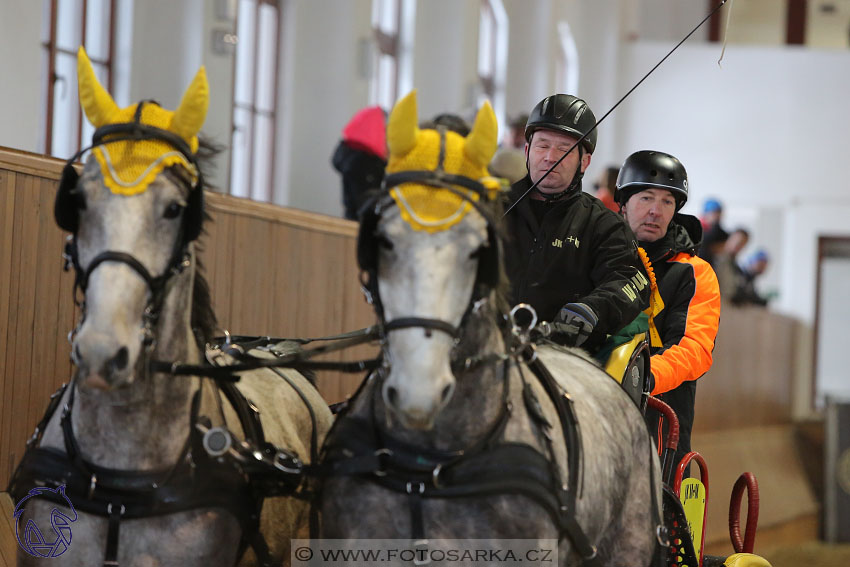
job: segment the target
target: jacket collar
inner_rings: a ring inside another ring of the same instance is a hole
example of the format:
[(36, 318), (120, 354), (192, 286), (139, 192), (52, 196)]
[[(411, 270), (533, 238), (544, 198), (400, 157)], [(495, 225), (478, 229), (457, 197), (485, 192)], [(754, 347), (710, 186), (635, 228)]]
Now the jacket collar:
[(666, 235), (662, 238), (654, 242), (641, 242), (640, 245), (646, 250), (651, 262), (665, 261), (680, 253), (685, 253), (694, 256), (702, 240), (702, 229), (700, 221), (694, 216), (680, 213), (676, 213), (672, 219)]

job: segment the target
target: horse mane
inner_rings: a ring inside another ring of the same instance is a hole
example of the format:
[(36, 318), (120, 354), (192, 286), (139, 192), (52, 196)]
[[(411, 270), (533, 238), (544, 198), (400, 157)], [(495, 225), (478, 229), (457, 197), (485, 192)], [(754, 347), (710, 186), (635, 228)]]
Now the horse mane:
[[(218, 324), (216, 315), (212, 306), (212, 297), (209, 284), (204, 274), (204, 268), (200, 258), (201, 249), (196, 240), (195, 249), (196, 266), (193, 287), (191, 321), (191, 327), (199, 347), (203, 348), (215, 335)], [(196, 157), (203, 179), (207, 180), (215, 165), (214, 158), (223, 150), (222, 146), (214, 143), (211, 139), (200, 136), (198, 150)], [(203, 213), (202, 223), (202, 234), (207, 234), (203, 225), (213, 220), (205, 209)], [(204, 188), (210, 188), (209, 184)]]

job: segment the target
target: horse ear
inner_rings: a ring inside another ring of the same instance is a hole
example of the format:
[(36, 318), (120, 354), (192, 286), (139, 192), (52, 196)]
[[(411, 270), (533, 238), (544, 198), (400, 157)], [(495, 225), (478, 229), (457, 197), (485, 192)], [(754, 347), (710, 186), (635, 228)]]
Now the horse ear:
[(120, 109), (109, 94), (98, 81), (91, 63), (82, 45), (78, 50), (78, 83), (80, 103), (88, 119), (95, 128), (111, 123)]
[(189, 142), (195, 152), (197, 143), (193, 140), (203, 125), (207, 113), (209, 102), (209, 87), (204, 65), (198, 71), (184, 94), (179, 107), (175, 110), (169, 129), (188, 142)]
[(464, 152), (473, 162), (484, 168), (488, 165), (496, 151), (498, 143), (498, 127), (495, 114), (489, 101), (485, 101), (479, 110), (472, 129), (466, 138)]
[(418, 117), (416, 89), (397, 102), (390, 115), (387, 128), (387, 142), (391, 158), (404, 156), (415, 146), (418, 133), (417, 121)]

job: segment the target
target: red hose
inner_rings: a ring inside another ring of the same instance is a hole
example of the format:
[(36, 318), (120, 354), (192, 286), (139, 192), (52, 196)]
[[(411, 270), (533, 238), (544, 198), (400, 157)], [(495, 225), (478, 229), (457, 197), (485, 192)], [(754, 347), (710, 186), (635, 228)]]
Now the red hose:
[[(730, 501), (729, 518), (729, 524), (730, 536), (734, 550), (738, 553), (753, 553), (759, 510), (759, 499), (758, 484), (755, 476), (749, 472), (745, 472), (739, 477), (734, 485)], [(745, 536), (742, 541), (740, 531), (740, 509), (743, 493), (746, 486), (748, 497), (748, 506)]]
[[(666, 419), (669, 422), (667, 439), (662, 445), (666, 448), (671, 449), (675, 451), (678, 446), (679, 436), (679, 421), (673, 409), (667, 404), (658, 398), (649, 396), (647, 405), (657, 411), (662, 415), (662, 419)], [(660, 447), (663, 443), (659, 443)]]
[[(679, 423), (678, 418), (670, 406), (658, 398), (650, 396), (647, 401), (647, 407), (656, 410), (661, 416), (658, 422), (658, 451), (661, 458), (662, 476), (663, 482), (668, 486), (672, 485), (673, 479), (673, 472), (675, 453), (678, 446), (679, 434)], [(669, 422), (667, 440), (663, 439), (663, 425), (665, 421)]]

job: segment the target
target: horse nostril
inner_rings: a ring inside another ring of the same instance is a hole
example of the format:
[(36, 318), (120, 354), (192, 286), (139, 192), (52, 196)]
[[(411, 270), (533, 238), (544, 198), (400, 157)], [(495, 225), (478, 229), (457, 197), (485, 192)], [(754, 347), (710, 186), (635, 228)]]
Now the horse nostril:
[(82, 359), (82, 357), (80, 351), (79, 344), (75, 344), (74, 347), (73, 351), (72, 362), (77, 366)]
[(388, 404), (392, 407), (397, 407), (398, 401), (398, 392), (396, 388), (389, 385), (386, 389), (386, 400)]
[(453, 393), (454, 385), (452, 384), (447, 384), (443, 389), (441, 393), (441, 403), (445, 403), (449, 400)]
[(127, 365), (128, 361), (128, 349), (125, 347), (121, 347), (113, 358), (110, 362), (112, 369), (119, 371), (125, 369)]

